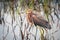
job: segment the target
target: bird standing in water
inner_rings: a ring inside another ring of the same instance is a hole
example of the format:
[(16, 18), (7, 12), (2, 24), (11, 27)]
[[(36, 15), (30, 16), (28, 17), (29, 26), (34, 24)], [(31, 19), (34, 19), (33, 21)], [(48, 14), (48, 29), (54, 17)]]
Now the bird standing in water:
[(40, 17), (39, 18), (37, 14), (36, 16), (35, 12), (34, 14), (30, 8), (27, 12), (27, 18), (28, 22), (32, 25), (33, 23), (36, 27), (37, 25), (44, 28), (51, 29), (51, 27), (48, 21), (47, 21)]

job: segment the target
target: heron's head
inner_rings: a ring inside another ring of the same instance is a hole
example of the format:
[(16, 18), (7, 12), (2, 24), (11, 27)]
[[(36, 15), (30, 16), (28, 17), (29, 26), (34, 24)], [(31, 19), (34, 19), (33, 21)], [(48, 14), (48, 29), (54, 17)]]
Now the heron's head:
[(32, 14), (32, 9), (27, 9), (26, 12), (28, 14)]

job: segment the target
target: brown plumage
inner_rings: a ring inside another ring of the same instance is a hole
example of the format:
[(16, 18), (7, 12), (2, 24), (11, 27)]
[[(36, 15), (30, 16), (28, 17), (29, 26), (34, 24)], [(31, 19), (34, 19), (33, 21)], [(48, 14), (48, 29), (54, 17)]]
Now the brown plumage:
[(48, 21), (47, 21), (40, 17), (37, 17), (37, 15), (31, 12), (33, 11), (29, 10), (27, 13), (27, 16), (28, 22), (37, 26), (37, 25), (42, 27), (45, 28), (51, 29), (51, 27)]

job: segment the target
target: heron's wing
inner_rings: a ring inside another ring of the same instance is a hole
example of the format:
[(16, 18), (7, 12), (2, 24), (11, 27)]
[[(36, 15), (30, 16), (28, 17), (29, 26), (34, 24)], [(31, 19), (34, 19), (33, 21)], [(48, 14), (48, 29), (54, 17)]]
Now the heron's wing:
[(52, 29), (51, 28), (49, 22), (48, 22), (42, 18), (39, 18), (34, 15), (33, 14), (32, 18), (35, 25), (38, 25), (44, 28)]

